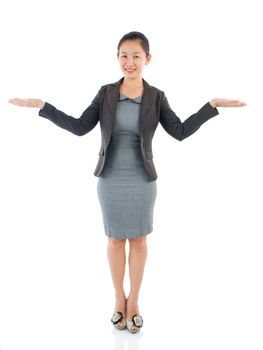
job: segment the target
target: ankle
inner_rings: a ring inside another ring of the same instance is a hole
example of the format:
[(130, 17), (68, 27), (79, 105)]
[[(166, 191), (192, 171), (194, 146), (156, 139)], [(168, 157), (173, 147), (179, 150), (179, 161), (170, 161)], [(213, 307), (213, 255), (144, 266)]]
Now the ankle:
[(124, 291), (117, 291), (119, 292), (115, 292), (115, 298), (116, 300), (125, 298), (126, 300), (126, 296)]
[(127, 302), (133, 304), (138, 304), (138, 295), (134, 296), (136, 295), (129, 295), (127, 299)]

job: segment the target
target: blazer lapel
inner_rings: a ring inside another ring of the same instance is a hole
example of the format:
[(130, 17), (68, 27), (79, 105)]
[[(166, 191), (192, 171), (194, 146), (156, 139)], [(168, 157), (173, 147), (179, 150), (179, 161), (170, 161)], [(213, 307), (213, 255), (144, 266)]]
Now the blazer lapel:
[[(155, 98), (155, 95), (149, 84), (142, 78), (143, 83), (144, 87), (143, 95), (140, 109), (139, 118), (140, 131), (140, 135), (142, 135), (141, 125), (143, 120)], [(108, 100), (108, 104), (110, 108), (111, 114), (110, 116), (111, 120), (111, 126), (110, 135), (112, 130), (114, 122), (116, 112), (120, 86), (123, 80), (124, 80), (124, 76), (120, 80), (113, 84), (109, 90), (107, 96)]]

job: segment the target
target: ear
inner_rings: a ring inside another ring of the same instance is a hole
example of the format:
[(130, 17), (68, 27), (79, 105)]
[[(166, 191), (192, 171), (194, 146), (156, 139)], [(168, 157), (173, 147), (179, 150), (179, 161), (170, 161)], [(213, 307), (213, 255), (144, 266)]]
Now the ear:
[(150, 53), (146, 58), (145, 61), (145, 65), (149, 64), (151, 60), (152, 56)]

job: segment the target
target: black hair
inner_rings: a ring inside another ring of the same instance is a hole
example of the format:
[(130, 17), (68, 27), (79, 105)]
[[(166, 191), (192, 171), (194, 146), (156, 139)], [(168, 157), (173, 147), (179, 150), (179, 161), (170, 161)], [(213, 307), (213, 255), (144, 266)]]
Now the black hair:
[(150, 48), (149, 46), (149, 42), (145, 35), (143, 33), (136, 31), (131, 31), (123, 36), (120, 40), (117, 47), (117, 54), (119, 54), (119, 50), (122, 43), (126, 40), (139, 40), (141, 45), (147, 56), (149, 55)]

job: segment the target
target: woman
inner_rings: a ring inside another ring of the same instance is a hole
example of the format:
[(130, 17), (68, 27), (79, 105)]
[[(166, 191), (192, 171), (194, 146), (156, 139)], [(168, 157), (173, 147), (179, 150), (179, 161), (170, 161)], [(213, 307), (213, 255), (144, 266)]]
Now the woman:
[[(77, 135), (82, 135), (92, 130), (99, 120), (102, 128), (103, 146), (100, 152), (100, 160), (94, 174), (98, 176), (97, 191), (101, 209), (105, 233), (108, 237), (108, 244), (107, 253), (113, 282), (115, 290), (115, 307), (111, 321), (117, 329), (123, 329), (127, 326), (128, 330), (133, 333), (138, 332), (144, 323), (138, 305), (139, 292), (142, 281), (147, 254), (146, 236), (153, 231), (153, 212), (157, 191), (156, 174), (152, 161), (151, 144), (144, 146), (141, 136), (143, 132), (149, 132), (146, 122), (146, 117), (143, 125), (139, 117), (140, 109), (144, 106), (143, 99), (147, 97), (147, 103), (153, 107), (161, 105), (154, 110), (148, 107), (148, 123), (155, 123), (151, 137), (159, 121), (167, 132), (180, 141), (189, 136), (199, 128), (208, 119), (218, 114), (217, 107), (239, 107), (247, 105), (237, 100), (215, 98), (205, 105), (199, 112), (182, 122), (169, 107), (167, 100), (162, 91), (149, 85), (142, 77), (144, 66), (150, 63), (149, 43), (145, 35), (139, 32), (130, 32), (123, 36), (119, 42), (117, 49), (117, 58), (124, 77), (115, 84), (106, 84), (80, 118), (76, 119), (63, 113), (47, 102), (37, 99), (9, 99), (10, 103), (20, 106), (40, 108), (39, 115), (49, 119), (57, 125), (66, 129)], [(127, 299), (123, 285), (126, 259), (125, 252), (125, 245), (128, 238), (130, 246), (129, 259), (130, 293)], [(107, 102), (110, 106), (109, 96), (113, 99), (114, 94), (108, 91), (118, 91), (118, 100), (112, 102), (114, 114), (114, 123), (109, 123), (110, 115), (109, 110), (103, 112)], [(155, 100), (148, 100), (149, 90), (155, 96)], [(110, 136), (106, 144), (106, 131)], [(102, 90), (104, 94), (102, 99)]]

